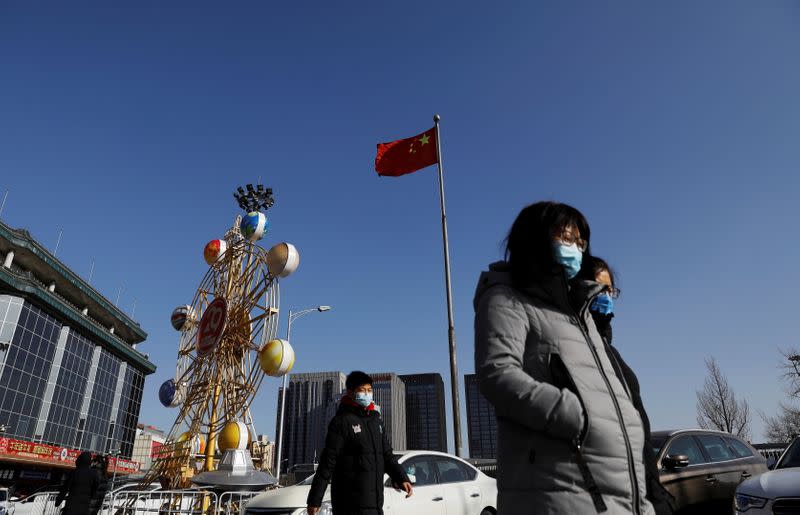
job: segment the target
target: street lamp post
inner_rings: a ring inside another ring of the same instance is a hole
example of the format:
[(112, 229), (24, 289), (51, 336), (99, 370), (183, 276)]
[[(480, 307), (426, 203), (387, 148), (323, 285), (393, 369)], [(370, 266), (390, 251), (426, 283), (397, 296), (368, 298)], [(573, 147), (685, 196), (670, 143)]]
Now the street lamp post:
[[(282, 454), (282, 447), (284, 436), (284, 420), (285, 412), (286, 392), (288, 388), (288, 373), (283, 376), (281, 398), (281, 402), (279, 416), (279, 424), (280, 432), (278, 436), (276, 464), (276, 480), (280, 481), (281, 462)], [(315, 307), (302, 310), (298, 312), (289, 311), (286, 340), (291, 344), (290, 336), (292, 324), (294, 320), (309, 313), (329, 311), (332, 307), (328, 306), (322, 305)]]

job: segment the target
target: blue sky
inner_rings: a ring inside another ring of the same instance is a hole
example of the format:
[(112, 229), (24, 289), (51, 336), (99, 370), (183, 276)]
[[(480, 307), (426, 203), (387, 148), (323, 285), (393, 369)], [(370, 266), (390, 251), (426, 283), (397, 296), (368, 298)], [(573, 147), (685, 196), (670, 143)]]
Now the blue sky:
[[(157, 386), (173, 374), (178, 338), (168, 321), (173, 307), (190, 301), (205, 272), (202, 246), (223, 234), (239, 211), (230, 194), (237, 185), (261, 179), (276, 191), (267, 246), (283, 240), (295, 243), (303, 256), (300, 270), (282, 283), (283, 311), (328, 303), (334, 311), (305, 317), (292, 328), (298, 371), (353, 370), (449, 373), (437, 185), (434, 167), (399, 179), (377, 177), (372, 168), (376, 143), (413, 135), (430, 127), (432, 113), (441, 113), (460, 374), (473, 372), (472, 294), (479, 271), (501, 256), (501, 241), (519, 209), (535, 200), (556, 199), (578, 206), (591, 221), (593, 249), (617, 267), (622, 293), (615, 321), (615, 342), (637, 373), (654, 428), (695, 426), (695, 392), (705, 379), (704, 358), (714, 355), (738, 394), (769, 415), (785, 397), (779, 378), (779, 349), (797, 344), (795, 292), (800, 254), (796, 233), (800, 123), (799, 8), (792, 2), (681, 2), (657, 5), (618, 1), (601, 7), (593, 2), (503, 4), (428, 2), (213, 3), (209, 2), (8, 2), (0, 8), (0, 188), (12, 190), (2, 218), (12, 226), (25, 227), (51, 249), (63, 228), (59, 257), (86, 277), (95, 258), (94, 285), (113, 300), (122, 285), (121, 307), (134, 313), (150, 336), (142, 348), (160, 368), (147, 382), (141, 421), (168, 429), (177, 413), (157, 403)], [(259, 431), (273, 436), (278, 379), (267, 378), (259, 394), (256, 421)], [(763, 425), (757, 414), (752, 422), (756, 441)]]

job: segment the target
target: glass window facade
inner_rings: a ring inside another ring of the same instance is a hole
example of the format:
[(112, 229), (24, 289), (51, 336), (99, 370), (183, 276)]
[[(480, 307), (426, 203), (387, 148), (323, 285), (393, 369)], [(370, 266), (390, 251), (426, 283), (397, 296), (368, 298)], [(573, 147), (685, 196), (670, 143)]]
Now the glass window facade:
[(104, 349), (101, 350), (87, 417), (84, 424), (79, 448), (100, 453), (107, 453), (111, 450), (108, 444), (113, 435), (114, 428), (110, 425), (111, 414), (116, 386), (120, 365), (120, 360)]
[(497, 452), (497, 425), (494, 408), (479, 391), (477, 377), (473, 374), (467, 374), (465, 378), (469, 443), (470, 457), (480, 459), (495, 459)]
[[(56, 319), (30, 303), (24, 302), (21, 307), (19, 316), (11, 343), (5, 353), (5, 360), (0, 377), (0, 423), (8, 426), (5, 434), (11, 438), (32, 439), (34, 432), (61, 327)], [(6, 323), (2, 328), (5, 333)]]
[(405, 385), (406, 430), (407, 449), (422, 450), (447, 451), (444, 387), (440, 374), (436, 373), (401, 375), (401, 379)]
[(93, 352), (95, 345), (87, 338), (70, 330), (65, 346), (61, 364), (53, 394), (51, 407), (43, 437), (43, 442), (55, 445), (74, 445), (76, 432), (80, 417), (80, 413), (86, 389)]
[(119, 446), (121, 456), (129, 458), (132, 456), (137, 423), (139, 414), (144, 383), (144, 374), (129, 365), (126, 370), (115, 426), (114, 441), (110, 447)]

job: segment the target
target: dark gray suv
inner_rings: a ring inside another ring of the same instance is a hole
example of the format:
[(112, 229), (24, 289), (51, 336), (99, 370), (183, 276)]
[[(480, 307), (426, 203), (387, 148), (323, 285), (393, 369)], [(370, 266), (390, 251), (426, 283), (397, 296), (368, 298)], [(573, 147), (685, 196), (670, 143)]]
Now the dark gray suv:
[(660, 472), (660, 482), (675, 498), (676, 506), (681, 514), (698, 513), (730, 513), (734, 495), (737, 487), (743, 480), (767, 471), (766, 460), (750, 445), (742, 439), (725, 432), (696, 429), (683, 430), (657, 431), (652, 433), (652, 441)]

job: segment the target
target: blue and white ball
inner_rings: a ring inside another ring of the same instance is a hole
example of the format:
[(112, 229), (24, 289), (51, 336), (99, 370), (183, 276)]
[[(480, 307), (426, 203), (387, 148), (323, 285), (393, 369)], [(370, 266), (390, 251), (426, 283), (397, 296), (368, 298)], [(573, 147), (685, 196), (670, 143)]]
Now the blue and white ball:
[(175, 399), (177, 390), (176, 387), (175, 382), (172, 378), (163, 383), (159, 389), (158, 396), (160, 401), (163, 406), (168, 407), (172, 407), (173, 403)]
[(240, 226), (240, 230), (243, 236), (250, 241), (253, 242), (260, 240), (266, 233), (268, 231), (269, 225), (266, 215), (263, 213), (254, 211), (249, 213), (241, 219)]

